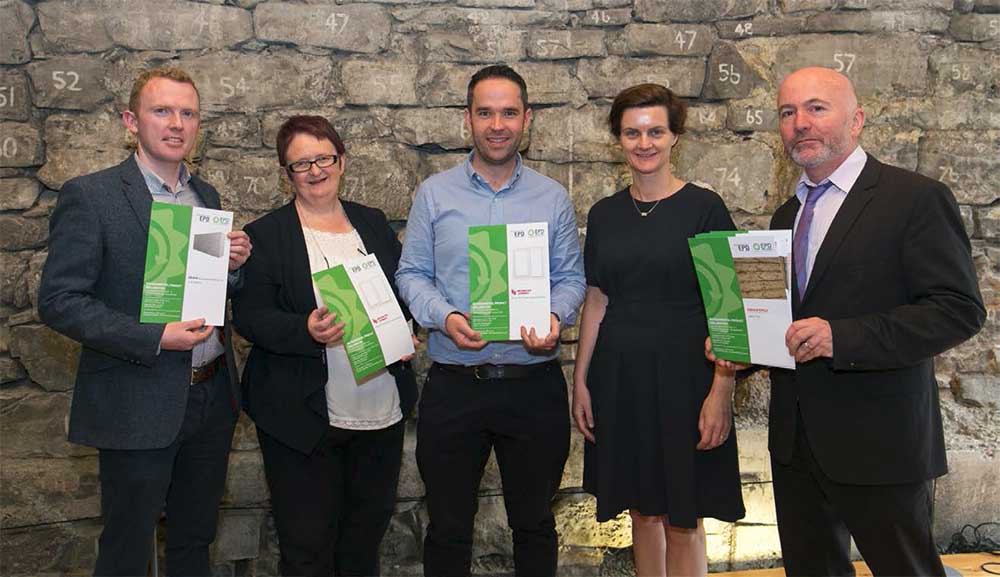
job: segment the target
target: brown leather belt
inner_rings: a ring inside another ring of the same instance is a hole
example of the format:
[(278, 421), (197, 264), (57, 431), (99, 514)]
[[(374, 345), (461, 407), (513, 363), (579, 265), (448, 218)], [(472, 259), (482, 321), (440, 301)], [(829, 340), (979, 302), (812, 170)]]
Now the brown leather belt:
[(210, 379), (218, 372), (224, 364), (224, 355), (219, 355), (215, 360), (199, 367), (192, 367), (191, 374), (191, 384), (193, 385), (201, 383)]
[(445, 371), (474, 377), (479, 380), (498, 379), (514, 379), (531, 377), (558, 367), (557, 361), (553, 360), (545, 362), (525, 365), (515, 364), (484, 364), (471, 366), (436, 363), (435, 365)]

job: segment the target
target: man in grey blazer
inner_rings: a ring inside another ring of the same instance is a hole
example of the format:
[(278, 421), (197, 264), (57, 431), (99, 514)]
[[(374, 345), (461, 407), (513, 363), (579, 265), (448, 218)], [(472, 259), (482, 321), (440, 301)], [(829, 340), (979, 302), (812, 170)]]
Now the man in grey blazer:
[[(208, 548), (214, 538), (218, 506), (222, 496), (232, 435), (241, 404), (227, 326), (223, 335), (199, 320), (161, 324), (140, 324), (139, 316), (151, 203), (157, 201), (219, 209), (219, 195), (214, 188), (189, 172), (182, 161), (194, 146), (199, 126), (199, 95), (191, 78), (181, 69), (165, 68), (144, 71), (136, 80), (122, 121), (137, 140), (137, 152), (118, 166), (70, 180), (62, 188), (50, 225), (49, 252), (39, 290), (39, 315), (47, 325), (83, 344), (70, 416), (69, 440), (99, 449), (103, 526), (95, 575), (146, 575), (153, 529), (164, 509), (167, 517), (166, 568), (169, 575), (210, 575)], [(238, 270), (252, 250), (247, 236), (241, 231), (230, 233), (229, 293), (241, 283)]]

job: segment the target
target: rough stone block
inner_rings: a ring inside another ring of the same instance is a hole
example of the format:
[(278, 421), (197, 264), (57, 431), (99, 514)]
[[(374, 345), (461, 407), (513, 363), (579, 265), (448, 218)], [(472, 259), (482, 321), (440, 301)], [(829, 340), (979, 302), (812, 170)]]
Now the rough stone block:
[(247, 414), (241, 412), (237, 422), (232, 443), (232, 450), (241, 452), (246, 451), (255, 451), (259, 449), (259, 446), (256, 429), (253, 422)]
[(465, 33), (428, 33), (423, 38), (423, 47), (428, 56), (428, 62), (452, 62), (475, 63), (506, 62), (522, 60), (525, 54), (525, 32), (513, 29), (501, 24), (469, 24)]
[(86, 56), (72, 56), (32, 62), (27, 68), (33, 86), (33, 99), (36, 106), (44, 108), (56, 108), (93, 111), (100, 104), (113, 98), (112, 94), (105, 87), (104, 80), (108, 73), (108, 67), (105, 60)]
[[(470, 79), (480, 67), (473, 65), (464, 65), (445, 63), (429, 63), (419, 68), (416, 82), (417, 91), (420, 96), (421, 104), (431, 107), (446, 106), (460, 106), (464, 108), (467, 102), (467, 86)], [(529, 84), (529, 105), (533, 99), (532, 88)]]
[(918, 165), (918, 151), (922, 133), (917, 130), (903, 130), (899, 127), (889, 126), (872, 126), (863, 131), (859, 140), (864, 149), (878, 158), (882, 161), (911, 170), (916, 170)]
[(377, 207), (384, 211), (389, 219), (406, 219), (409, 213), (412, 194), (416, 187), (420, 161), (419, 154), (406, 146), (400, 144), (381, 142), (362, 143), (351, 148), (351, 163), (345, 173), (341, 183), (341, 197), (370, 206)]
[(245, 115), (228, 115), (208, 120), (202, 124), (203, 135), (211, 145), (223, 147), (252, 148), (259, 148), (262, 144), (260, 129), (260, 123), (256, 117)]
[[(51, 114), (46, 118), (44, 130), (47, 142), (46, 162), (38, 172), (38, 178), (49, 188), (57, 190), (70, 178), (94, 172), (119, 163), (129, 155), (127, 130), (116, 115), (106, 111), (84, 115), (72, 114)], [(81, 150), (87, 150), (86, 154), (81, 154)]]
[(527, 50), (529, 57), (542, 60), (550, 60), (589, 57), (598, 57), (606, 55), (606, 50), (604, 42), (604, 32), (600, 30), (578, 29), (574, 30), (533, 30), (529, 35)]
[(658, 55), (671, 56), (706, 56), (711, 53), (715, 35), (713, 28), (707, 25), (695, 24), (651, 24), (633, 23), (625, 27), (624, 32), (627, 53), (632, 56)]
[(890, 33), (918, 32), (923, 33), (945, 33), (949, 26), (949, 17), (941, 12), (932, 11), (839, 11), (837, 12), (822, 12), (807, 18), (801, 31), (822, 33), (833, 32)]
[(682, 139), (676, 149), (675, 156), (676, 173), (680, 178), (694, 182), (707, 183), (710, 188), (722, 196), (731, 211), (739, 209), (752, 213), (762, 213), (767, 206), (767, 194), (771, 181), (771, 174), (774, 157), (770, 147), (753, 139), (734, 143), (701, 140), (693, 138)]
[[(953, 97), (971, 93), (996, 94), (996, 88), (1000, 83), (1000, 52), (993, 50), (986, 50), (965, 44), (952, 44), (935, 50), (930, 57), (930, 69), (935, 79), (935, 94), (939, 97)], [(956, 103), (950, 100), (935, 99), (934, 102), (942, 108), (962, 110), (965, 106), (951, 105)], [(1000, 118), (1000, 113), (994, 112), (995, 117)]]
[(973, 14), (956, 15), (952, 17), (949, 31), (956, 40), (963, 41), (979, 42), (994, 41), (1000, 39), (1000, 14)]
[(487, 496), (479, 498), (479, 508), (473, 533), (472, 555), (473, 559), (490, 556), (509, 557), (512, 550), (512, 540), (511, 533), (507, 525), (506, 510), (503, 503), (503, 498), (499, 496)]
[(4, 538), (0, 540), (0, 571), (5, 575), (38, 575), (45, 572), (55, 575), (85, 575), (92, 572), (96, 558), (97, 540), (102, 528), (101, 522), (95, 518), (69, 523), (65, 523), (4, 528)]
[(739, 523), (743, 524), (766, 525), (775, 525), (777, 521), (774, 503), (773, 487), (771, 483), (743, 483), (742, 492), (747, 515)]
[(778, 121), (777, 112), (772, 105), (766, 106), (752, 100), (729, 102), (726, 117), (726, 125), (730, 130), (737, 131), (776, 132), (778, 128)]
[(703, 60), (694, 58), (660, 58), (628, 59), (612, 57), (601, 59), (590, 59), (578, 61), (577, 74), (591, 98), (613, 98), (625, 87), (646, 82), (658, 83), (667, 87), (682, 97), (700, 96), (705, 78), (705, 66)]
[(739, 462), (740, 472), (744, 485), (755, 483), (769, 483), (771, 479), (771, 472), (766, 425), (759, 427), (745, 429), (738, 427), (736, 431), (739, 450)]
[[(982, 208), (977, 211), (976, 221), (978, 222), (978, 235), (985, 239), (994, 240), (1000, 240), (1000, 206), (995, 206), (988, 208)], [(967, 230), (971, 230), (967, 224)]]
[(728, 106), (721, 104), (700, 103), (689, 106), (686, 121), (686, 127), (688, 131), (700, 132), (721, 130), (728, 125)]
[[(239, 8), (173, 0), (164, 0), (154, 3), (139, 3), (126, 0), (108, 0), (106, 6), (106, 28), (113, 42), (118, 45), (137, 50), (180, 50), (217, 49), (238, 44), (253, 37), (253, 26), (249, 12)], [(170, 18), (163, 18), (163, 14), (170, 14)]]
[(3, 439), (3, 458), (77, 457), (96, 453), (95, 449), (69, 443), (66, 439), (70, 399), (70, 395), (58, 393), (42, 393), (28, 386), (0, 389), (0, 435)]
[(968, 132), (930, 132), (920, 141), (919, 152), (919, 172), (942, 181), (951, 187), (959, 203), (982, 205), (990, 204), (1000, 197), (1000, 131), (991, 130)]
[(38, 129), (31, 124), (11, 122), (0, 122), (0, 167), (24, 167), (40, 165), (44, 158), (43, 148), (44, 144)]
[(627, 512), (623, 512), (614, 519), (604, 523), (596, 523), (596, 501), (593, 496), (584, 494), (559, 494), (554, 501), (553, 508), (561, 546), (596, 547), (621, 548), (632, 545), (631, 520)]
[(5, 459), (4, 466), (0, 471), (0, 521), (6, 527), (59, 522), (100, 516), (98, 464), (96, 455), (69, 459)]
[(223, 497), (223, 506), (233, 506), (245, 508), (251, 506), (257, 506), (266, 505), (269, 500), (269, 493), (265, 477), (262, 457), (258, 451), (240, 451), (230, 453), (228, 471), (225, 490)]
[(780, 548), (777, 525), (745, 525), (737, 524), (733, 527), (735, 546), (731, 558), (734, 567), (747, 568), (755, 568), (760, 566), (761, 560), (768, 560), (780, 558)]
[(996, 489), (1000, 484), (1000, 459), (995, 454), (989, 455), (973, 450), (950, 450), (948, 454), (949, 473), (935, 481), (934, 534), (939, 547), (947, 547), (956, 533), (963, 532), (966, 539), (972, 540), (972, 535), (962, 529), (967, 525), (975, 526), (982, 523), (995, 522), (1000, 516), (1000, 501)]
[(338, 5), (280, 3), (268, 2), (255, 8), (253, 18), (254, 26), (259, 40), (323, 47), (347, 52), (376, 53), (385, 50), (388, 45), (391, 19), (387, 10), (381, 6), (344, 4)]
[(587, 102), (587, 96), (582, 84), (577, 78), (573, 76), (570, 67), (562, 64), (525, 62), (514, 65), (515, 70), (523, 76), (528, 87), (529, 105), (571, 103), (575, 105), (581, 105)]
[[(389, 109), (372, 107), (365, 109), (343, 109), (329, 108), (307, 109), (282, 109), (264, 114), (261, 123), (261, 129), (264, 146), (272, 151), (275, 149), (277, 133), (281, 126), (288, 118), (298, 115), (318, 115), (327, 118), (335, 128), (347, 147), (347, 154), (351, 155), (351, 149), (355, 142), (391, 137), (392, 131)], [(277, 156), (275, 152), (274, 159), (277, 164)], [(407, 110), (408, 114), (414, 110)]]
[(395, 21), (394, 32), (405, 34), (417, 32), (421, 33), (437, 30), (468, 30), (470, 34), (481, 33), (484, 29), (497, 28), (562, 28), (568, 21), (568, 15), (564, 12), (537, 9), (533, 10), (511, 10), (475, 8), (452, 6), (428, 6), (414, 8), (406, 7), (393, 10), (392, 15)]
[(616, 9), (594, 9), (588, 10), (577, 20), (580, 26), (613, 27), (622, 26), (628, 24), (632, 19), (632, 11), (628, 8), (620, 8)]
[(211, 558), (214, 563), (257, 558), (260, 549), (261, 529), (264, 522), (265, 512), (258, 510), (221, 510), (219, 516), (219, 523), (215, 539), (211, 547)]
[(219, 190), (222, 206), (228, 210), (245, 211), (269, 211), (284, 205), (290, 198), (287, 193), (291, 189), (279, 166), (276, 154), (256, 155), (251, 156), (241, 151), (227, 150), (223, 156), (223, 151), (213, 151), (211, 158), (205, 160), (199, 170), (199, 175), (215, 186)]
[(383, 574), (398, 576), (411, 574), (404, 568), (418, 568), (413, 574), (418, 576), (423, 574), (421, 561), (422, 556), (424, 529), (427, 523), (427, 514), (420, 502), (398, 502), (385, 536), (382, 541), (380, 552), (380, 560)]
[(19, 359), (26, 369), (32, 381), (38, 384), (47, 391), (69, 391), (74, 386), (80, 350), (78, 343), (42, 325), (19, 325), (11, 328), (11, 356)]
[(681, 22), (700, 21), (711, 21), (747, 17), (767, 11), (768, 5), (767, 0), (678, 0), (671, 2), (664, 2), (660, 0), (635, 0), (635, 13), (638, 20), (658, 22), (667, 21)]
[(31, 102), (26, 78), (24, 74), (18, 70), (10, 69), (0, 70), (0, 119), (20, 121), (28, 121), (31, 116)]
[(583, 161), (595, 161), (614, 162), (618, 160), (618, 147), (606, 129), (607, 108), (603, 107), (588, 105), (578, 110), (564, 107), (542, 109), (535, 112), (532, 128), (532, 145), (528, 152), (528, 157), (537, 160), (546, 160), (560, 162)]
[(464, 110), (456, 108), (417, 108), (390, 111), (389, 116), (392, 123), (394, 139), (411, 146), (434, 145), (450, 150), (468, 148), (471, 143), (471, 138), (465, 126)]
[(0, 220), (0, 249), (9, 250), (20, 250), (39, 247), (44, 244), (48, 236), (48, 224), (45, 219), (33, 218), (26, 218), (13, 214), (2, 214)]
[[(852, 79), (859, 96), (881, 95), (926, 94), (928, 85), (927, 54), (915, 36), (904, 34), (882, 37), (846, 34), (842, 35), (818, 35), (793, 38), (774, 55), (773, 74), (776, 82), (795, 70), (808, 66), (822, 66), (843, 72)], [(893, 59), (885, 58), (884, 54), (894, 54)]]
[(30, 178), (5, 178), (0, 180), (0, 210), (21, 210), (29, 208), (33, 205), (38, 198), (40, 191), (40, 187), (37, 180)]
[[(579, 227), (586, 226), (588, 212), (595, 202), (624, 188), (629, 180), (629, 171), (624, 163), (585, 162), (563, 163), (528, 161), (527, 165), (556, 180), (566, 188), (575, 208)], [(568, 333), (564, 333), (563, 339), (572, 338)]]
[(781, 4), (782, 8), (785, 13), (792, 13), (811, 10), (823, 10), (832, 8), (836, 5), (836, 0), (781, 0)]
[(746, 98), (762, 81), (759, 75), (746, 61), (733, 43), (725, 42), (719, 42), (715, 46), (708, 61), (708, 71), (702, 95), (706, 98), (715, 99), (740, 98)]
[[(6, 384), (16, 382), (25, 378), (26, 373), (21, 365), (15, 360), (11, 358), (5, 353), (0, 355), (0, 384)], [(2, 402), (2, 397), (0, 397), (0, 402)]]
[(961, 374), (955, 376), (950, 383), (952, 391), (959, 402), (972, 406), (979, 407), (990, 406), (995, 409), (1000, 407), (1000, 387), (996, 386), (1000, 378), (995, 374)]
[(104, 10), (104, 3), (100, 0), (57, 0), (52, 2), (45, 2), (38, 6), (39, 27), (46, 42), (54, 51), (65, 52), (101, 52), (114, 46), (106, 25), (109, 13)]
[(34, 23), (35, 18), (31, 6), (20, 0), (14, 0), (0, 4), (0, 37), (3, 41), (0, 45), (0, 64), (16, 64), (27, 62), (31, 57), (31, 51), (28, 40), (28, 34)]
[(587, 11), (598, 8), (608, 8), (626, 6), (631, 6), (631, 0), (536, 0), (536, 7), (540, 9), (559, 11), (570, 11), (574, 12)]
[(281, 52), (254, 54), (218, 51), (194, 56), (182, 56), (179, 65), (190, 73), (195, 80), (200, 92), (202, 110), (232, 112), (257, 112), (261, 109), (293, 107), (302, 107), (312, 104), (321, 105), (326, 103), (337, 80), (334, 64), (331, 59), (290, 52)]
[[(27, 284), (25, 280), (31, 251), (22, 251), (12, 252), (2, 251), (0, 255), (0, 264), (4, 273), (0, 280), (0, 302), (11, 305), (19, 309), (28, 306), (29, 300), (27, 293)], [(3, 233), (0, 233), (1, 239)]]
[(342, 76), (345, 89), (347, 102), (354, 104), (373, 105), (415, 105), (419, 103), (416, 91), (416, 82), (417, 68), (409, 64), (400, 64), (389, 62), (349, 61), (342, 64)]
[(774, 16), (768, 15), (760, 15), (748, 20), (737, 20), (718, 22), (716, 26), (719, 37), (725, 39), (743, 39), (755, 37), (766, 37), (787, 36), (800, 33), (805, 24), (805, 17)]

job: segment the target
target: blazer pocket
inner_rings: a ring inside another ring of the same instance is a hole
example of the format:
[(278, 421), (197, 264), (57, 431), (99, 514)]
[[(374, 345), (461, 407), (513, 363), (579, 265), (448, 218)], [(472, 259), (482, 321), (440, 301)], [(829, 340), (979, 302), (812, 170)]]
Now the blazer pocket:
[(124, 366), (130, 363), (122, 359), (102, 353), (94, 349), (87, 348), (83, 348), (81, 352), (78, 368), (78, 373), (83, 374), (89, 374), (103, 372), (118, 367)]

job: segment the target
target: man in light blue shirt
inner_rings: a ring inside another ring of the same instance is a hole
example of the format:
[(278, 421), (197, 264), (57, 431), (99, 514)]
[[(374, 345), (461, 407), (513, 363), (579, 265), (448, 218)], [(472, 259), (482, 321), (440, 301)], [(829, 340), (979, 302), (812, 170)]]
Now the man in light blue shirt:
[[(476, 73), (469, 83), (466, 119), (475, 147), (463, 164), (433, 176), (420, 185), (413, 204), (396, 279), (402, 297), (419, 323), (430, 329), (428, 352), (433, 362), (419, 407), (417, 461), (425, 484), (430, 521), (424, 549), (425, 575), (469, 575), (473, 528), (479, 483), (491, 449), (495, 450), (503, 481), (505, 502), (513, 535), (515, 568), (518, 575), (555, 575), (557, 560), (557, 541), (550, 501), (558, 488), (569, 447), (569, 422), (565, 380), (556, 358), (560, 329), (573, 323), (586, 290), (573, 207), (563, 186), (523, 165), (518, 148), (531, 119), (524, 80), (508, 66), (489, 66)], [(549, 334), (521, 328), (522, 341), (487, 342), (468, 324), (469, 282), (468, 227), (478, 225), (548, 221), (551, 295)]]

